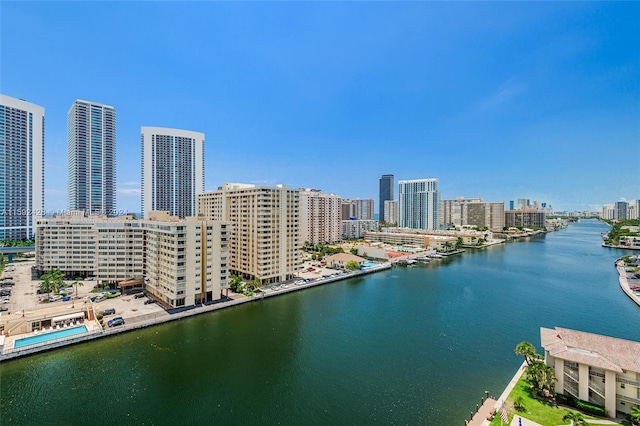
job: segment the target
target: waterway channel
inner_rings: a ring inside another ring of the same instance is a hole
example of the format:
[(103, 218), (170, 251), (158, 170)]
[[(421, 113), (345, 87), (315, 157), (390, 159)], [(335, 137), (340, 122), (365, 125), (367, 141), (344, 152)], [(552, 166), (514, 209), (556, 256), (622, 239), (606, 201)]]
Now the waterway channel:
[(528, 340), (540, 349), (539, 328), (558, 326), (640, 341), (640, 309), (620, 290), (614, 260), (627, 252), (602, 248), (600, 234), (608, 227), (593, 220), (570, 224), (567, 229), (525, 241), (500, 245), (419, 266), (403, 267), (240, 306), (0, 364), (0, 420), (3, 425), (111, 424), (154, 425), (193, 424), (386, 424), (461, 425), (487, 390), (497, 397), (522, 362), (512, 351), (518, 342)]

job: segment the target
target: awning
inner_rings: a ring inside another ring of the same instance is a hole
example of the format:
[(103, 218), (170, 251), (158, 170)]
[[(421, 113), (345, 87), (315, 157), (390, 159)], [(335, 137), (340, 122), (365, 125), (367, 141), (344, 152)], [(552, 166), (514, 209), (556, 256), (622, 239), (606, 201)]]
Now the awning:
[(141, 286), (144, 284), (144, 280), (142, 279), (130, 279), (132, 280), (121, 281), (119, 284), (121, 288), (128, 287), (137, 286)]
[(55, 317), (51, 320), (53, 323), (58, 322), (60, 322), (68, 320), (80, 318), (84, 318), (86, 313), (82, 312), (76, 312), (78, 313), (64, 315), (64, 316)]

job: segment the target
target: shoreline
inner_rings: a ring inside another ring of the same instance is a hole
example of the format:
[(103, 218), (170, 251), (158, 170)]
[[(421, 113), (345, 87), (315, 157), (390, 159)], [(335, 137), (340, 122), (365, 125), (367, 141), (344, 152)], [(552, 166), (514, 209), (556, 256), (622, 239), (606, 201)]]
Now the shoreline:
[(628, 281), (625, 268), (627, 267), (621, 257), (615, 261), (616, 268), (619, 275), (619, 284), (624, 293), (634, 302), (640, 307), (640, 295), (635, 294), (631, 289)]
[(258, 301), (309, 288), (332, 283), (377, 272), (384, 271), (392, 268), (390, 261), (381, 264), (358, 271), (351, 272), (331, 278), (325, 278), (313, 282), (297, 285), (292, 282), (287, 285), (291, 286), (284, 289), (275, 290), (264, 288), (261, 292), (249, 297), (245, 296), (233, 299), (208, 303), (187, 308), (183, 311), (171, 313), (164, 311), (167, 315), (156, 315), (152, 318), (114, 329), (109, 328), (77, 337), (31, 347), (25, 347), (24, 349), (4, 348), (0, 354), (0, 363), (72, 345), (129, 332), (186, 318), (228, 308), (246, 303)]

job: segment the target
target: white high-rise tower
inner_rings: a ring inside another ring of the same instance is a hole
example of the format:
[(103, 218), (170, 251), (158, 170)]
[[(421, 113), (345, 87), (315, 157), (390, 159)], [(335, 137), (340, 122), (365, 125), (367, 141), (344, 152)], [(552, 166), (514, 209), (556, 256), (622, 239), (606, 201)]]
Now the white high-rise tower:
[(184, 217), (195, 216), (197, 212), (197, 196), (204, 192), (204, 144), (205, 134), (196, 132), (176, 129), (155, 127), (141, 127), (141, 136), (142, 182), (141, 180), (142, 201), (141, 210), (146, 219), (150, 211), (158, 210), (167, 211), (173, 216)]
[(437, 230), (439, 226), (440, 205), (440, 196), (438, 190), (438, 180), (434, 178), (430, 179), (404, 180), (399, 181), (398, 216), (399, 227), (406, 228), (432, 230)]
[(18, 99), (0, 94), (0, 239), (20, 240), (33, 237), (35, 233), (35, 218), (44, 214), (44, 130), (45, 111), (43, 107)]
[(103, 214), (109, 216), (116, 216), (116, 113), (114, 107), (95, 102), (76, 100), (68, 112), (68, 184), (69, 210), (82, 210), (87, 214)]

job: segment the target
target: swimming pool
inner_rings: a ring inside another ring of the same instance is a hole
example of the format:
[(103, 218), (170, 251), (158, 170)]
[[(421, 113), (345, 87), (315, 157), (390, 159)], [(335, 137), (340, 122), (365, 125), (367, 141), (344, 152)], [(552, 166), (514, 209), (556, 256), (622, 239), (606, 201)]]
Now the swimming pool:
[(363, 268), (370, 268), (379, 265), (376, 263), (369, 262), (365, 262), (360, 266)]
[(48, 332), (24, 338), (18, 339), (14, 342), (14, 348), (18, 348), (50, 341), (73, 336), (80, 334), (87, 333), (89, 329), (84, 325), (81, 326), (62, 329), (51, 332)]

